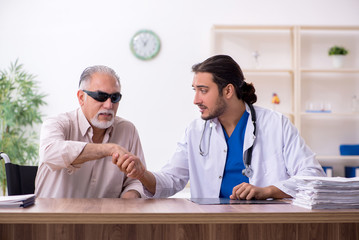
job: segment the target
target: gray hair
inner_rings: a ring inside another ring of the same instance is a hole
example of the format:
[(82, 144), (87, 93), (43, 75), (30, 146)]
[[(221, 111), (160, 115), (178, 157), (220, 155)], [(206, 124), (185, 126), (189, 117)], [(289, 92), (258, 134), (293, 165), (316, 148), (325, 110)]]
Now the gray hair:
[(92, 74), (97, 73), (103, 73), (108, 74), (115, 78), (120, 86), (121, 86), (119, 77), (118, 76), (114, 70), (106, 66), (100, 65), (96, 65), (94, 66), (88, 67), (82, 72), (79, 83), (79, 89), (85, 90), (87, 87), (91, 79)]

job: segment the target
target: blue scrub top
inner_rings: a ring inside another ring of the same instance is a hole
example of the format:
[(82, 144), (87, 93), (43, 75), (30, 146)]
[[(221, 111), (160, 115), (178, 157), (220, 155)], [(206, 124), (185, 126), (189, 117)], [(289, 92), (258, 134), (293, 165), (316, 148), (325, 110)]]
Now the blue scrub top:
[(237, 185), (243, 182), (249, 182), (249, 178), (242, 174), (242, 171), (245, 167), (243, 161), (243, 151), (244, 137), (248, 118), (249, 114), (246, 110), (237, 124), (231, 136), (229, 138), (224, 128), (222, 126), (228, 148), (225, 167), (220, 191), (220, 196), (218, 197), (224, 198), (228, 198), (232, 193), (233, 188)]

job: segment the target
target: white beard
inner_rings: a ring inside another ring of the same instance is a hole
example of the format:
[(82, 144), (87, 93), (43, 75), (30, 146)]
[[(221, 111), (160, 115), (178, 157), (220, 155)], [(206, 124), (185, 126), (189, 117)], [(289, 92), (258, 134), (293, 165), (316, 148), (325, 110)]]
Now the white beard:
[[(100, 110), (90, 121), (93, 126), (100, 129), (106, 129), (113, 125), (115, 119), (114, 112), (113, 110)], [(112, 119), (109, 121), (99, 121), (98, 118), (99, 114), (102, 114), (100, 113), (111, 114), (112, 114)]]

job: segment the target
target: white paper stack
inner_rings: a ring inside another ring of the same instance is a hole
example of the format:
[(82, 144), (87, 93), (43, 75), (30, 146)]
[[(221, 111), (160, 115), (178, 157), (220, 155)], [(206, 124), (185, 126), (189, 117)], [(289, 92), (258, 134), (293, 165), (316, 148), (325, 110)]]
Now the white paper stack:
[(4, 196), (0, 196), (0, 208), (17, 207), (23, 207), (25, 208), (30, 206), (34, 204), (35, 202), (36, 197), (35, 194), (27, 194), (25, 195), (20, 195)]
[(298, 192), (292, 203), (292, 204), (310, 209), (332, 209), (355, 208), (359, 208), (359, 177), (354, 178), (332, 177), (325, 177), (303, 176), (295, 176), (294, 179), (296, 183)]

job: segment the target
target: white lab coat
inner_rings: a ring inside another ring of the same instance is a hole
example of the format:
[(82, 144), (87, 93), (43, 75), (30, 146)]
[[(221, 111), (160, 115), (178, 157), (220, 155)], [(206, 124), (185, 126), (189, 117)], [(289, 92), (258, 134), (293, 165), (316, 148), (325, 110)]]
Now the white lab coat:
[[(254, 144), (251, 166), (253, 170), (253, 175), (249, 180), (250, 184), (260, 187), (273, 185), (291, 196), (295, 196), (295, 188), (290, 177), (296, 175), (325, 176), (324, 172), (321, 166), (315, 158), (315, 154), (311, 151), (290, 121), (286, 117), (279, 113), (274, 111), (256, 106), (254, 106), (257, 118), (256, 125), (257, 125), (256, 138), (253, 134), (254, 126), (251, 119), (251, 114), (248, 105), (246, 105), (246, 110), (249, 114), (245, 135), (243, 153)], [(221, 124), (217, 119), (213, 119), (213, 129), (210, 135), (210, 124), (207, 123), (201, 146), (205, 153), (205, 156), (200, 155), (199, 146), (203, 131), (205, 121), (201, 119), (196, 119), (187, 128), (184, 137), (179, 143), (176, 151), (168, 163), (162, 168), (160, 172), (155, 172), (156, 182), (156, 193), (152, 196), (149, 192), (145, 190), (146, 194), (151, 197), (159, 198), (168, 197), (183, 189), (190, 179), (191, 198), (218, 198), (219, 196), (226, 160), (227, 150), (227, 146)], [(210, 144), (208, 140), (210, 136)]]

